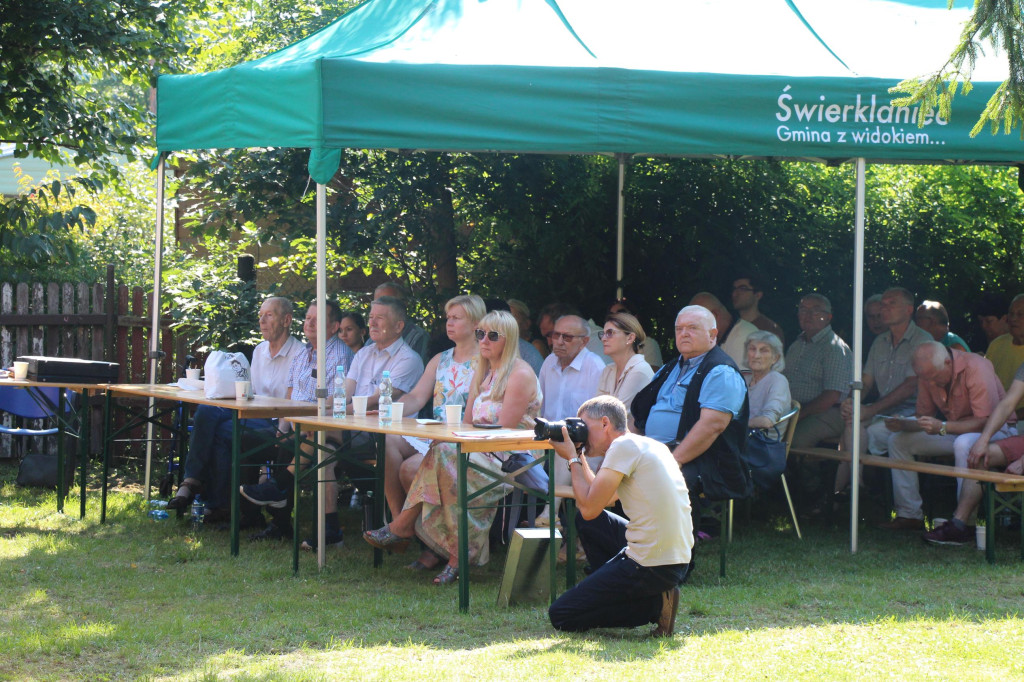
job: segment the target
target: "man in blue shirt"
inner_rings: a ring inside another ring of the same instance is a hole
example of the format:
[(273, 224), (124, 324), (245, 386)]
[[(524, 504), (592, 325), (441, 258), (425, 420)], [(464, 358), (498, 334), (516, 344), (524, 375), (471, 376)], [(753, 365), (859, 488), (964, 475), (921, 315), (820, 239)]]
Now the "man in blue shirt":
[(748, 409), (745, 383), (735, 363), (717, 345), (717, 327), (715, 318), (709, 310), (700, 306), (688, 306), (679, 311), (675, 324), (675, 339), (680, 358), (662, 368), (633, 401), (632, 412), (637, 432), (668, 445), (681, 468), (691, 494), (691, 504), (702, 493), (710, 499), (742, 498), (750, 494), (750, 477), (742, 458), (746, 441)]

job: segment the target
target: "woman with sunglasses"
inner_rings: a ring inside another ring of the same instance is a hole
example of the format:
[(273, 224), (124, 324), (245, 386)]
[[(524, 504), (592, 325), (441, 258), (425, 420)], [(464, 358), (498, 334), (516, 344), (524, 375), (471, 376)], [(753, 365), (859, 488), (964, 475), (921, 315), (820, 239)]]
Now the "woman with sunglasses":
[[(644, 358), (655, 371), (663, 365), (662, 352), (657, 342), (654, 338), (648, 337), (642, 344), (642, 353)], [(608, 314), (626, 313), (636, 316), (636, 312), (633, 305), (625, 298), (621, 298), (614, 301), (609, 307)], [(627, 402), (627, 410), (630, 404)]]
[(654, 373), (651, 367), (642, 354), (646, 339), (645, 333), (638, 319), (630, 313), (621, 312), (608, 315), (603, 329), (599, 334), (605, 354), (614, 361), (605, 367), (600, 377), (598, 385), (598, 395), (613, 395), (625, 404), (628, 412), (633, 399), (637, 392), (650, 383)]
[[(458, 577), (457, 447), (452, 444), (434, 442), (425, 456), (409, 491), (403, 510), (389, 525), (364, 533), (364, 539), (375, 547), (403, 551), (415, 534), (430, 548), (418, 560), (424, 570), (448, 562), (434, 580), (435, 585), (452, 584)], [(497, 424), (510, 428), (530, 428), (530, 422), (539, 412), (541, 397), (538, 379), (531, 368), (518, 354), (518, 326), (513, 316), (506, 311), (493, 311), (482, 318), (475, 332), (479, 343), (479, 353), (471, 385), (465, 422)], [(469, 511), (469, 556), (471, 564), (484, 565), (489, 559), (488, 534), (496, 512), (493, 506), (507, 494), (507, 486), (497, 486), (478, 499)], [(505, 453), (472, 453), (469, 458), (474, 464), (499, 473)], [(470, 468), (467, 483), (471, 494), (494, 481)]]
[[(449, 300), (445, 305), (447, 338), (456, 345), (436, 355), (430, 360), (415, 387), (400, 399), (404, 406), (404, 415), (415, 416), (432, 397), (432, 418), (444, 422), (446, 405), (459, 405), (465, 407), (473, 374), (473, 362), (479, 351), (474, 329), (486, 312), (484, 301), (477, 295), (460, 295)], [(385, 496), (393, 517), (398, 516), (404, 506), (405, 495), (430, 444), (427, 439), (388, 435), (385, 442)]]

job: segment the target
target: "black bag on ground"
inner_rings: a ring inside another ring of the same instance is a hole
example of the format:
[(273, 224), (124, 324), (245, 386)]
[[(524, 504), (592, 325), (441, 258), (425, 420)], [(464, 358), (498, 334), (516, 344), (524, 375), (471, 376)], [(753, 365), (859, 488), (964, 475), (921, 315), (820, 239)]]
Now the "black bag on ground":
[[(57, 485), (57, 454), (29, 453), (24, 456), (21, 462), (16, 480), (16, 485), (24, 487), (38, 487), (56, 489)], [(70, 457), (65, 457), (65, 490), (73, 483), (75, 468), (74, 459)]]

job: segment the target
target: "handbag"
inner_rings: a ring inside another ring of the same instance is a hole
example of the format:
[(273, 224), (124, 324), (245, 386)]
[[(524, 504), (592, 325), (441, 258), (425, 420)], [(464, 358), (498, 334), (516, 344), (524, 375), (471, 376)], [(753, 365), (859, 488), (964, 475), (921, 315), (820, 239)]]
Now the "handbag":
[(206, 398), (212, 399), (235, 398), (235, 381), (251, 381), (250, 364), (242, 353), (230, 353), (222, 351), (212, 351), (206, 361), (204, 368), (205, 377), (204, 388)]
[[(23, 487), (39, 487), (53, 489), (57, 488), (58, 476), (57, 455), (44, 453), (28, 453), (22, 458), (16, 480), (16, 485)], [(75, 470), (75, 461), (73, 457), (65, 457), (64, 490), (68, 489), (73, 481)]]
[(758, 428), (749, 430), (744, 457), (756, 486), (764, 489), (770, 488), (784, 471), (786, 464), (786, 444), (777, 425), (766, 429)]

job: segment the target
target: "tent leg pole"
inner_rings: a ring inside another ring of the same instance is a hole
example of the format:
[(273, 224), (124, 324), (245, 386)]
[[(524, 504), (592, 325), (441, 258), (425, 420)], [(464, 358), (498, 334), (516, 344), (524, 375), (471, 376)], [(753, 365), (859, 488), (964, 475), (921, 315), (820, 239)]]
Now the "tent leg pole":
[(851, 396), (853, 409), (852, 422), (854, 426), (852, 430), (851, 477), (851, 503), (850, 524), (851, 552), (856, 554), (858, 547), (859, 493), (860, 463), (860, 425), (862, 384), (863, 310), (865, 218), (865, 180), (866, 166), (865, 159), (861, 157), (856, 160), (856, 195), (854, 285), (853, 376)]
[(626, 154), (618, 154), (618, 183), (617, 206), (617, 230), (616, 253), (616, 300), (621, 299), (623, 295), (624, 259), (624, 183)]
[[(149, 347), (149, 366), (148, 383), (153, 384), (157, 383), (159, 356), (158, 358), (160, 335), (160, 310), (162, 279), (162, 261), (164, 222), (165, 180), (166, 156), (161, 156), (157, 169), (156, 188), (156, 202), (157, 208), (155, 228), (153, 293), (151, 303), (151, 333)], [(151, 491), (152, 463), (154, 428), (152, 420), (155, 414), (155, 398), (150, 398), (148, 402), (148, 416), (146, 440), (146, 453), (144, 486), (145, 492), (145, 500), (149, 502)]]
[[(318, 319), (322, 321), (317, 326), (317, 394), (318, 415), (326, 416), (327, 380), (326, 353), (326, 316), (326, 186), (317, 182), (316, 191), (316, 207), (317, 241), (316, 268), (317, 273), (316, 292)], [(322, 571), (326, 562), (326, 549), (325, 545), (327, 488), (323, 465), (325, 459), (326, 431), (317, 431), (317, 461), (319, 466), (317, 472), (317, 558), (318, 566)]]

